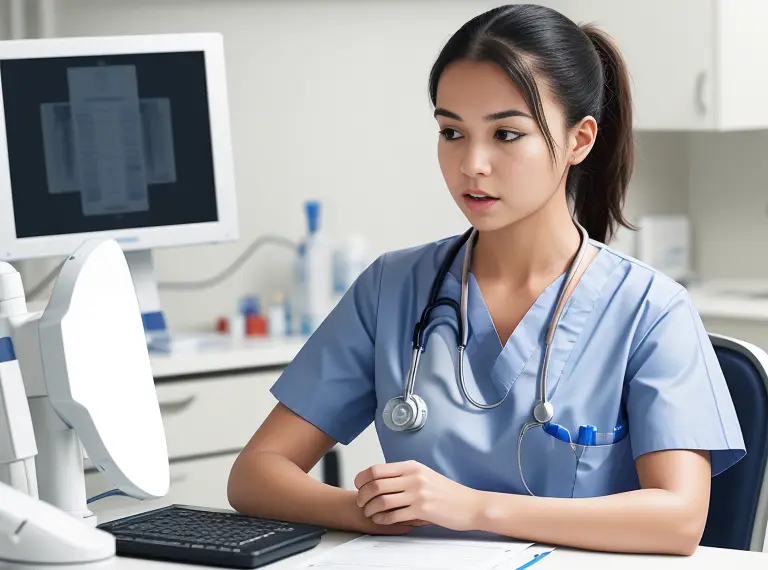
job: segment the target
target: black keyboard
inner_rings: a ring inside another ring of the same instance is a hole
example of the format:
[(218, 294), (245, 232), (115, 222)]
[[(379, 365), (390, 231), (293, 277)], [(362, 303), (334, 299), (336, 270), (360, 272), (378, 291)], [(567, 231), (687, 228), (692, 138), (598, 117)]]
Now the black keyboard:
[(115, 536), (117, 555), (238, 568), (255, 568), (312, 548), (318, 544), (326, 529), (315, 526), (242, 515), (231, 511), (183, 505), (173, 505), (101, 524), (97, 527)]

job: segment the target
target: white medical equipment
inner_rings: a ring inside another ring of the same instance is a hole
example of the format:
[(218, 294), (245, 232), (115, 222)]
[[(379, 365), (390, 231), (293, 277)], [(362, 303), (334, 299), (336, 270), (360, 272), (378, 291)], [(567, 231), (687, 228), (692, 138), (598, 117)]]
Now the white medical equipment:
[(140, 499), (159, 498), (168, 492), (170, 477), (166, 441), (136, 294), (124, 253), (115, 240), (89, 240), (69, 255), (62, 267), (45, 311), (28, 313), (20, 275), (9, 264), (0, 262), (0, 349), (0, 559), (42, 564), (53, 563), (81, 564), (113, 556), (116, 547), (112, 536), (96, 528), (96, 517), (87, 509), (81, 443), (91, 462), (127, 495)]
[(223, 43), (220, 33), (137, 35), (0, 41), (0, 259), (8, 261), (67, 255), (89, 238), (114, 238), (126, 253), (147, 330), (165, 330), (151, 252), (155, 248), (235, 241), (239, 237)]
[[(395, 397), (388, 402), (383, 411), (383, 421), (388, 428), (394, 431), (417, 431), (425, 425), (428, 413), (426, 402), (413, 392), (421, 354), (425, 346), (425, 332), (431, 312), (438, 306), (447, 305), (455, 311), (458, 321), (458, 377), (461, 390), (466, 399), (475, 407), (486, 410), (494, 408), (504, 402), (508, 393), (500, 400), (491, 404), (483, 404), (476, 401), (468, 394), (465, 383), (463, 361), (468, 339), (467, 301), (468, 297), (468, 276), (471, 265), (472, 252), (477, 236), (476, 230), (472, 227), (458, 239), (446, 256), (433, 283), (429, 300), (414, 331), (412, 357), (402, 396)], [(544, 360), (539, 378), (539, 397), (533, 408), (534, 425), (541, 425), (549, 423), (554, 415), (554, 409), (547, 396), (547, 373), (550, 354), (550, 347), (566, 301), (566, 294), (583, 258), (590, 240), (587, 232), (577, 221), (573, 220), (580, 233), (581, 244), (570, 266), (559, 294), (555, 310), (546, 334)], [(461, 293), (459, 304), (454, 300), (447, 298), (438, 298), (439, 292), (445, 277), (464, 243), (467, 243), (462, 270)]]

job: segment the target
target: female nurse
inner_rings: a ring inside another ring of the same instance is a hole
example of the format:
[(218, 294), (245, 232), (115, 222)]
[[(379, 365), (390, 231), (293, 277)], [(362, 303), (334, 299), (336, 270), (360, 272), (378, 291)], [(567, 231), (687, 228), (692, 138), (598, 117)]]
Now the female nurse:
[[(697, 548), (707, 517), (711, 479), (745, 456), (744, 444), (732, 401), (705, 329), (684, 288), (653, 269), (604, 245), (619, 225), (629, 226), (621, 212), (633, 162), (630, 86), (623, 59), (610, 38), (592, 26), (581, 27), (551, 9), (531, 4), (499, 7), (468, 21), (445, 45), (432, 70), (428, 83), (439, 129), (438, 158), (448, 190), (476, 232), (463, 243), (456, 237), (383, 255), (363, 273), (271, 388), (279, 403), (242, 452), (231, 470), (228, 488), (229, 503), (241, 512), (369, 533), (403, 533), (425, 523), (456, 530), (479, 530), (531, 541), (600, 550), (689, 554)], [(353, 491), (323, 485), (306, 474), (336, 442), (349, 443), (374, 421), (386, 462), (358, 473)], [(407, 405), (400, 405), (411, 366), (414, 329), (430, 299), (433, 283), (444, 262), (447, 270), (438, 284), (439, 303), (423, 327), (418, 369)]]

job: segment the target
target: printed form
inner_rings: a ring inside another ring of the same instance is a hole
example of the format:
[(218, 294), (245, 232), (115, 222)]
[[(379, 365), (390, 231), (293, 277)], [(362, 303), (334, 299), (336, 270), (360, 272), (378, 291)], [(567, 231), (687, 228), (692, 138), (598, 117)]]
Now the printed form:
[(294, 569), (321, 570), (414, 570), (418, 569), (437, 570), (504, 570), (517, 568), (523, 554), (531, 547), (541, 552), (541, 548), (531, 543), (496, 537), (492, 538), (470, 539), (447, 537), (413, 536), (370, 536), (366, 535), (343, 544), (298, 565)]

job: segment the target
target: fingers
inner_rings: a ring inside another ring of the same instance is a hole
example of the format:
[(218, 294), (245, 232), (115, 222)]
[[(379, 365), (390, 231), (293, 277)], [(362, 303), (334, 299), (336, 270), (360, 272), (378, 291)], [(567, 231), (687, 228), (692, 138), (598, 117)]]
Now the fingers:
[(365, 506), (363, 510), (364, 515), (369, 518), (377, 513), (405, 507), (411, 505), (412, 501), (412, 494), (405, 492), (398, 493), (379, 495), (368, 502)]
[(359, 489), (356, 501), (359, 507), (365, 507), (367, 503), (379, 495), (404, 492), (406, 489), (407, 482), (406, 478), (400, 477), (395, 478), (381, 479), (374, 480), (366, 484)]
[(381, 525), (388, 525), (403, 524), (407, 521), (414, 521), (419, 520), (412, 507), (408, 507), (384, 512), (380, 512), (373, 515), (370, 519), (375, 523)]
[(398, 477), (413, 470), (418, 463), (414, 461), (408, 461), (404, 462), (400, 462), (381, 464), (375, 465), (359, 473), (355, 478), (354, 483), (357, 489), (359, 489), (374, 480)]

